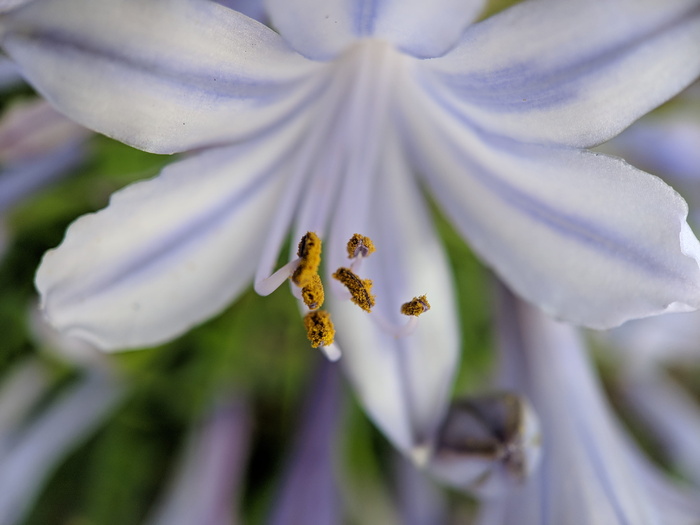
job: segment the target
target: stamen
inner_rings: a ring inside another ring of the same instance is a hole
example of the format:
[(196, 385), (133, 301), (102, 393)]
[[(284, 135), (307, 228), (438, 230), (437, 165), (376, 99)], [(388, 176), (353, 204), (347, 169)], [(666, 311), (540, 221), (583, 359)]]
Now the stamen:
[(321, 261), (321, 239), (313, 232), (308, 232), (302, 238), (298, 246), (298, 255), (300, 259), (299, 263), (291, 278), (294, 283), (298, 286), (303, 287), (310, 283), (314, 275), (317, 275), (319, 266)]
[(328, 312), (321, 310), (317, 310), (308, 313), (304, 318), (304, 324), (307, 331), (307, 336), (313, 348), (332, 346), (334, 340), (335, 330)]
[(366, 258), (375, 251), (374, 245), (370, 238), (356, 233), (352, 237), (348, 242), (347, 245), (348, 258), (353, 259), (359, 257)]
[(254, 284), (254, 288), (257, 293), (262, 296), (266, 296), (271, 294), (289, 278), (291, 277), (298, 267), (301, 259), (294, 259), (276, 271), (268, 277), (257, 281)]
[(370, 312), (371, 308), (375, 306), (375, 297), (371, 292), (372, 281), (368, 279), (360, 279), (351, 269), (340, 267), (332, 276), (343, 284), (347, 288), (351, 295), (350, 300), (364, 310)]
[(313, 274), (308, 284), (303, 287), (301, 293), (302, 300), (309, 309), (315, 310), (322, 306), (324, 302), (324, 289), (319, 274)]
[(418, 297), (414, 297), (410, 302), (404, 303), (401, 307), (401, 314), (408, 316), (413, 316), (417, 317), (431, 309), (430, 308), (430, 304), (428, 302), (426, 294)]

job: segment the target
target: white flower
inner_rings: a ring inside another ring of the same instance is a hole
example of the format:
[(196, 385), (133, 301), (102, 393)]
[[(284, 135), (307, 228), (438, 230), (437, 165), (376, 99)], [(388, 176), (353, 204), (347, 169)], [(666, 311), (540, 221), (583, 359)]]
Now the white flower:
[[(79, 219), (69, 228), (62, 246), (46, 255), (36, 278), (46, 315), (57, 328), (107, 349), (133, 348), (166, 341), (220, 311), (254, 280), (259, 283), (268, 276), (291, 229), (295, 239), (312, 230), (324, 238), (327, 275), (346, 264), (345, 243), (356, 232), (372, 237), (379, 250), (363, 267), (362, 276), (373, 279), (378, 306), (370, 317), (333, 292), (329, 300), (348, 371), (368, 411), (398, 447), (406, 452), (430, 440), (444, 412), (458, 353), (457, 323), (449, 269), (420, 189), (428, 189), (476, 251), (519, 293), (557, 316), (595, 327), (613, 326), (630, 318), (700, 306), (700, 246), (686, 224), (684, 201), (663, 182), (618, 160), (581, 149), (605, 141), (691, 82), (700, 72), (700, 4), (695, 0), (527, 1), (481, 23), (470, 25), (482, 8), (479, 0), (379, 0), (270, 0), (264, 5), (275, 31), (220, 4), (204, 0), (36, 0), (0, 18), (2, 46), (46, 99), (78, 122), (141, 149), (159, 153), (200, 152), (165, 169), (160, 176), (117, 192), (105, 210)], [(434, 307), (411, 337), (399, 338), (371, 318), (398, 325), (398, 304), (426, 292)]]

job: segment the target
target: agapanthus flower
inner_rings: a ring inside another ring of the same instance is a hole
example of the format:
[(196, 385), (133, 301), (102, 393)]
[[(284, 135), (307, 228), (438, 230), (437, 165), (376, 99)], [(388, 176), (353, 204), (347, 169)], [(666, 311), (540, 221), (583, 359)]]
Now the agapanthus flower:
[(700, 499), (697, 492), (674, 484), (643, 455), (612, 414), (587, 357), (583, 337), (572, 327), (555, 321), (505, 292), (500, 311), (500, 387), (517, 391), (530, 399), (541, 420), (542, 432), (542, 463), (538, 471), (523, 484), (484, 502), (478, 525), (523, 525), (549, 523), (565, 523), (573, 525), (618, 524), (696, 524), (700, 515)]
[[(427, 189), (478, 254), (518, 293), (558, 317), (595, 327), (613, 326), (630, 318), (700, 306), (700, 246), (685, 222), (686, 204), (668, 185), (620, 160), (583, 149), (606, 140), (689, 84), (700, 72), (700, 5), (696, 0), (617, 0), (605, 2), (529, 0), (476, 24), (482, 5), (479, 0), (440, 1), (269, 0), (264, 4), (270, 28), (219, 3), (203, 0), (34, 0), (0, 18), (1, 44), (34, 86), (60, 110), (84, 125), (139, 148), (156, 153), (196, 152), (193, 156), (170, 165), (157, 177), (117, 192), (106, 209), (79, 219), (69, 229), (61, 246), (47, 254), (36, 276), (44, 311), (55, 327), (109, 350), (139, 347), (167, 341), (220, 311), (253, 281), (267, 294), (276, 260), (291, 231), (294, 245), (308, 231), (323, 239), (326, 285), (339, 268), (349, 266), (358, 277), (357, 291), (377, 297), (369, 315), (346, 300), (345, 291), (335, 282), (327, 300), (347, 369), (368, 412), (402, 451), (414, 451), (429, 445), (444, 412), (458, 353), (458, 333), (450, 272), (421, 190)], [(432, 307), (409, 337), (398, 305), (426, 293)], [(375, 241), (377, 253), (348, 260), (346, 242), (357, 232)], [(331, 347), (326, 314), (315, 314), (307, 325), (320, 346)]]

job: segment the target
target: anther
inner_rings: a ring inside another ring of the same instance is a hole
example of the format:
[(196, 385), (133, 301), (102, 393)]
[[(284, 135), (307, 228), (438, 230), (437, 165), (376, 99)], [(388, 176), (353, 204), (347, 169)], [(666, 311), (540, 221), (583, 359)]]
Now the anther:
[(366, 258), (375, 251), (374, 245), (370, 238), (356, 233), (352, 237), (347, 244), (347, 248), (348, 258), (353, 259), (360, 257)]
[(401, 314), (408, 316), (413, 316), (417, 317), (431, 309), (426, 294), (418, 297), (414, 297), (410, 302), (404, 303), (401, 307)]
[(321, 347), (327, 347), (332, 345), (334, 340), (335, 330), (328, 312), (321, 310), (315, 310), (307, 314), (304, 318), (304, 324), (307, 331), (307, 335), (312, 347), (316, 348)]
[(350, 293), (352, 302), (369, 313), (375, 304), (375, 297), (371, 292), (372, 281), (368, 279), (362, 279), (356, 275), (353, 271), (347, 268), (340, 267), (332, 276), (343, 284), (347, 288)]
[(321, 240), (314, 232), (307, 232), (300, 241), (298, 248), (299, 263), (291, 277), (292, 281), (298, 286), (303, 287), (309, 283), (318, 272), (318, 268), (321, 261)]
[(302, 288), (301, 295), (303, 301), (308, 308), (312, 310), (315, 310), (322, 306), (324, 302), (324, 289), (319, 274), (315, 274), (311, 276), (310, 281)]

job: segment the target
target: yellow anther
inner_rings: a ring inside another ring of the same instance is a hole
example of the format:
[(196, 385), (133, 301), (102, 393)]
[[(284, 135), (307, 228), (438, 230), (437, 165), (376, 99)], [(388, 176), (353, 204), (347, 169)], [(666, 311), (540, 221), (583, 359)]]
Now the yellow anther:
[(375, 304), (375, 296), (371, 294), (372, 281), (368, 279), (361, 279), (348, 268), (340, 267), (332, 276), (346, 286), (351, 295), (351, 301), (369, 313)]
[(308, 313), (304, 318), (304, 324), (307, 331), (307, 335), (312, 347), (316, 348), (320, 346), (330, 346), (334, 340), (335, 330), (328, 312), (321, 310), (317, 310)]
[(374, 245), (370, 238), (356, 233), (352, 237), (347, 244), (348, 257), (352, 259), (359, 256), (366, 257), (375, 251)]
[(413, 298), (410, 302), (404, 303), (401, 307), (401, 314), (409, 316), (418, 316), (424, 313), (430, 309), (430, 305), (427, 299), (427, 295), (423, 295), (418, 297)]
[(314, 275), (317, 275), (319, 266), (321, 261), (321, 240), (314, 232), (308, 232), (302, 238), (298, 246), (298, 254), (300, 261), (298, 266), (291, 277), (292, 280), (297, 286), (304, 287), (312, 280)]
[(322, 306), (324, 301), (324, 289), (319, 274), (313, 274), (307, 285), (302, 288), (301, 296), (306, 306), (311, 310), (315, 310)]

